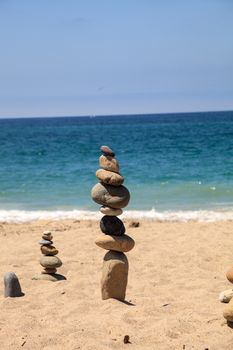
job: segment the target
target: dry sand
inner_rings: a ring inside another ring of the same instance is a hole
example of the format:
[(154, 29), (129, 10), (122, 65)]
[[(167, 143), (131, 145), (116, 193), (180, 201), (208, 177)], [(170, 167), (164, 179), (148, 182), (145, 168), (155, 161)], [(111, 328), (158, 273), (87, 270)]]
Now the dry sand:
[[(94, 245), (94, 240), (99, 232), (98, 222), (60, 221), (47, 222), (43, 221), (25, 224), (0, 224), (0, 267), (2, 279), (5, 272), (14, 271), (19, 278), (25, 296), (18, 298), (3, 298), (3, 281), (0, 285), (0, 349), (60, 350), (93, 349), (103, 350), (108, 349), (141, 349), (160, 350), (164, 349), (233, 350), (233, 330), (227, 325), (222, 316), (224, 305), (217, 300), (219, 292), (232, 287), (225, 278), (225, 271), (233, 265), (233, 222), (203, 223), (192, 222), (184, 223), (164, 223), (141, 221), (139, 228), (128, 228), (130, 222), (126, 222), (127, 233), (136, 240), (136, 248), (127, 254), (130, 266), (126, 304), (115, 300), (102, 301), (100, 295), (100, 284), (102, 259), (106, 251)], [(32, 280), (32, 276), (42, 271), (39, 264), (40, 250), (38, 244), (42, 231), (50, 229), (53, 231), (55, 245), (63, 262), (59, 272), (67, 277), (66, 281), (53, 282)], [(129, 335), (131, 344), (123, 344), (124, 335)]]

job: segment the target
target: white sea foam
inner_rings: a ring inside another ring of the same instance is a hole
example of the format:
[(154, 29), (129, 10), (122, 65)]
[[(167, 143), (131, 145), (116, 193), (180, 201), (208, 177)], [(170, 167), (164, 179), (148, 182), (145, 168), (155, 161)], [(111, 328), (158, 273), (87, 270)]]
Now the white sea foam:
[[(159, 212), (154, 209), (148, 211), (124, 211), (120, 218), (131, 219), (141, 219), (157, 221), (180, 222), (192, 221), (211, 222), (218, 221), (229, 220), (233, 221), (233, 209), (222, 211), (198, 210), (200, 211), (163, 211)], [(11, 210), (0, 210), (0, 222), (13, 223), (21, 223), (40, 220), (62, 220), (66, 219), (79, 220), (99, 220), (102, 216), (101, 212), (93, 211), (76, 210), (66, 211), (33, 211)]]

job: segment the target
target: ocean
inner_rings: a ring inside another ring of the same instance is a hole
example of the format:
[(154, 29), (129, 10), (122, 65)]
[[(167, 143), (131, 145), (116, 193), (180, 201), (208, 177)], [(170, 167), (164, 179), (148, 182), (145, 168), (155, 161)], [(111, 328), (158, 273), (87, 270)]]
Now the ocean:
[(121, 173), (125, 178), (125, 186), (131, 191), (131, 202), (125, 210), (125, 217), (144, 218), (163, 220), (208, 220), (233, 219), (233, 112), (195, 113), (142, 115), (129, 115), (72, 117), (0, 119), (0, 221), (24, 221), (40, 218), (87, 218), (94, 219), (99, 217), (97, 204), (93, 202), (90, 196), (91, 187), (98, 181), (94, 174), (98, 167), (101, 145), (108, 145), (113, 149), (120, 164)]

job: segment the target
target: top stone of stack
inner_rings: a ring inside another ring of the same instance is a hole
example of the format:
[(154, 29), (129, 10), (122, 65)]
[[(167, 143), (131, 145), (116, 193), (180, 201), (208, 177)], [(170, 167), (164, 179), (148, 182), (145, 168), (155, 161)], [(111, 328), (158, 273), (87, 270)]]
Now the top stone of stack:
[(115, 153), (107, 146), (103, 145), (105, 146), (101, 146), (101, 148), (100, 148), (104, 155), (107, 156), (115, 157)]

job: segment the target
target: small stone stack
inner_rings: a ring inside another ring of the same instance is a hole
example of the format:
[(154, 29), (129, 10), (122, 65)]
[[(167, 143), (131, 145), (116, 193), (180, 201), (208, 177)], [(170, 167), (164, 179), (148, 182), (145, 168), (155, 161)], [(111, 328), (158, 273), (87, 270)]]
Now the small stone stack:
[(40, 259), (40, 263), (43, 268), (44, 266), (44, 270), (41, 273), (41, 275), (35, 276), (34, 279), (57, 281), (61, 275), (57, 275), (56, 272), (57, 272), (57, 268), (61, 266), (62, 265), (62, 261), (56, 256), (58, 254), (58, 250), (53, 246), (53, 240), (52, 242), (53, 237), (51, 232), (49, 231), (45, 231), (42, 236), (42, 240), (38, 242), (41, 246), (41, 253), (43, 254)]
[(102, 146), (101, 148), (102, 154), (99, 159), (100, 169), (96, 171), (96, 175), (100, 182), (93, 187), (91, 194), (94, 201), (101, 205), (100, 212), (104, 215), (100, 222), (100, 228), (103, 233), (94, 241), (98, 246), (104, 249), (109, 250), (104, 257), (101, 285), (102, 298), (103, 300), (113, 298), (120, 300), (124, 300), (125, 298), (128, 276), (128, 261), (126, 255), (123, 253), (130, 251), (134, 246), (134, 241), (132, 238), (125, 234), (125, 227), (122, 221), (117, 216), (122, 215), (122, 208), (126, 207), (130, 199), (130, 194), (127, 188), (123, 186), (124, 179), (119, 172), (119, 165), (112, 150), (107, 146)]
[[(233, 292), (232, 288), (221, 293), (219, 299), (223, 302), (227, 302), (228, 304), (225, 308), (223, 314), (224, 318), (229, 322), (233, 322)], [(233, 267), (226, 272), (226, 276), (229, 281), (229, 282), (233, 283)]]

